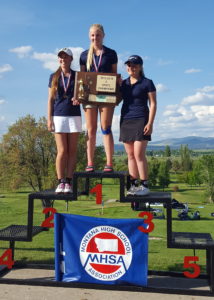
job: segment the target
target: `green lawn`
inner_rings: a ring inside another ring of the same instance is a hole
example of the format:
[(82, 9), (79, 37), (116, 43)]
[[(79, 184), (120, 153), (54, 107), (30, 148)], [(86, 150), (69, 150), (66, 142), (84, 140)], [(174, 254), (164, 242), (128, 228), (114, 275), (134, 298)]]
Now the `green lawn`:
[[(96, 205), (95, 200), (95, 195), (91, 194), (89, 197), (83, 196), (79, 197), (77, 201), (69, 202), (68, 212), (66, 210), (66, 205), (65, 201), (55, 201), (54, 206), (58, 212), (64, 213), (70, 213), (89, 216), (109, 218), (138, 218), (139, 212), (132, 211), (130, 207), (130, 203), (120, 203), (115, 200), (119, 200), (119, 189), (118, 182), (111, 180), (103, 180), (103, 194), (104, 206)], [(214, 205), (210, 204), (204, 203), (203, 196), (204, 192), (203, 188), (196, 188), (190, 189), (185, 185), (179, 184), (179, 192), (172, 192), (172, 197), (178, 200), (189, 204), (191, 211), (199, 210), (201, 215), (201, 220), (197, 221), (180, 221), (177, 216), (178, 212), (173, 209), (173, 231), (210, 232), (214, 238), (214, 218), (210, 216), (210, 212), (214, 212)], [(181, 271), (184, 258), (184, 256), (193, 256), (193, 250), (171, 249), (167, 249), (166, 242), (166, 220), (162, 219), (154, 219), (155, 229), (149, 235), (149, 269), (156, 270), (168, 270)], [(54, 253), (53, 228), (48, 231), (44, 232), (33, 238), (33, 242), (16, 242), (15, 260), (20, 261), (26, 261), (30, 263), (54, 263)], [(0, 229), (12, 224), (17, 224), (22, 225), (27, 224), (27, 204), (28, 195), (31, 191), (16, 192), (18, 193), (1, 192), (5, 197), (0, 199)], [(45, 217), (42, 211), (41, 200), (35, 200), (34, 215), (34, 225), (40, 225)], [(196, 251), (196, 255), (200, 257), (198, 263), (205, 271), (205, 251)], [(0, 241), (0, 256), (8, 247), (8, 242)], [(173, 182), (167, 190), (171, 192), (175, 183)]]

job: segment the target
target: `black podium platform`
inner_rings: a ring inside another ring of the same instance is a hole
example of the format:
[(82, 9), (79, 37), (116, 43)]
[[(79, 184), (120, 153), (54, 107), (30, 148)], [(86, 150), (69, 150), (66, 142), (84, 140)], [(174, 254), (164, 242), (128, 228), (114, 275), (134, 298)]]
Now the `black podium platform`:
[(107, 178), (118, 178), (120, 182), (120, 202), (123, 202), (125, 197), (125, 189), (127, 174), (128, 176), (127, 172), (123, 171), (106, 172), (100, 171), (96, 171), (92, 172), (74, 172), (73, 179), (73, 196), (76, 200), (80, 193), (82, 192), (78, 191), (78, 179), (81, 178), (85, 178), (85, 190), (84, 192), (87, 196), (89, 193), (90, 183), (90, 179), (94, 178), (98, 178), (102, 180), (102, 179)]

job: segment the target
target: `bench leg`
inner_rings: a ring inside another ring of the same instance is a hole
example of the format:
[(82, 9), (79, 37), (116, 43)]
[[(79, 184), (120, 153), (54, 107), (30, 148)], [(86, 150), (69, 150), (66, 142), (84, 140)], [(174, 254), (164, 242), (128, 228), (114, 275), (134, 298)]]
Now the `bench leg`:
[(14, 262), (14, 258), (15, 246), (15, 241), (10, 241), (10, 248), (12, 251), (12, 259)]
[(209, 278), (210, 282), (210, 288), (212, 293), (214, 293), (214, 249), (212, 248), (209, 250), (210, 254), (210, 274)]
[(206, 268), (208, 277), (208, 281), (210, 288), (211, 292), (214, 293), (214, 251), (211, 247), (211, 249), (207, 249), (206, 252), (206, 263), (207, 261)]

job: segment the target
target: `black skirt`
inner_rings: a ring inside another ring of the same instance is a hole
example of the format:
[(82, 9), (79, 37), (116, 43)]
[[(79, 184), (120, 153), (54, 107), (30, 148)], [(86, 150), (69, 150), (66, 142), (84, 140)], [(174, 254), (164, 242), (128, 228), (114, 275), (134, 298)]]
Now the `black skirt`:
[(144, 135), (144, 128), (147, 122), (148, 121), (144, 118), (137, 118), (135, 119), (121, 119), (120, 124), (120, 134), (119, 141), (124, 142), (142, 141), (143, 140), (151, 141), (151, 135)]

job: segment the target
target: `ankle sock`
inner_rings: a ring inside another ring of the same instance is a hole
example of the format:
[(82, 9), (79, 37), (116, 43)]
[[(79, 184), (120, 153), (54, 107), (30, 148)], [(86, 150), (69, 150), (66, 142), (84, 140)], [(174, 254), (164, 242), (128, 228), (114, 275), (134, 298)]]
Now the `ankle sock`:
[(70, 178), (66, 177), (66, 181), (65, 182), (69, 184), (73, 183), (72, 182), (72, 178)]
[(59, 185), (61, 183), (65, 183), (67, 181), (63, 178), (59, 179), (58, 180)]
[(136, 179), (131, 179), (130, 181), (131, 185), (138, 186), (138, 180)]
[(142, 185), (147, 188), (148, 188), (148, 180), (141, 180), (140, 183)]

